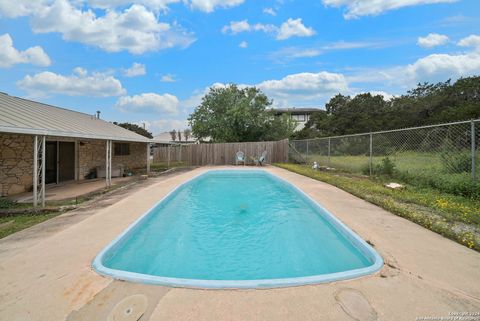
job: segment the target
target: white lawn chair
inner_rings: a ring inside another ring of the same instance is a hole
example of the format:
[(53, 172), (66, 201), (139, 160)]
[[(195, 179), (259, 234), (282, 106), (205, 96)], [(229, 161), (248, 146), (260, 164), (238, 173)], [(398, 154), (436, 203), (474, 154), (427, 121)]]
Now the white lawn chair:
[(255, 160), (255, 164), (261, 166), (263, 166), (265, 164), (267, 153), (267, 151), (265, 150), (260, 157), (256, 158)]
[(246, 164), (245, 155), (243, 151), (237, 151), (235, 158), (235, 162), (237, 166), (239, 163), (243, 163), (244, 166)]

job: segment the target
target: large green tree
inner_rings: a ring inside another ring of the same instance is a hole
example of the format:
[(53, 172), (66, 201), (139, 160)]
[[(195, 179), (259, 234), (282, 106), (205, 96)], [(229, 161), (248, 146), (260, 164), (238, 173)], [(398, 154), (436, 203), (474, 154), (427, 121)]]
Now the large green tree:
[(141, 127), (135, 124), (129, 123), (121, 123), (113, 122), (113, 124), (117, 125), (124, 128), (134, 132), (140, 135), (144, 136), (148, 138), (153, 138), (153, 134), (142, 127)]
[(209, 91), (202, 99), (201, 103), (190, 116), (188, 120), (191, 127), (193, 136), (201, 140), (209, 138), (214, 142), (239, 142), (254, 141), (275, 140), (289, 137), (293, 132), (295, 125), (289, 117), (275, 117), (272, 111), (268, 109), (273, 102), (263, 93), (258, 88), (252, 87), (241, 88), (234, 84), (231, 84), (225, 87), (212, 87)]

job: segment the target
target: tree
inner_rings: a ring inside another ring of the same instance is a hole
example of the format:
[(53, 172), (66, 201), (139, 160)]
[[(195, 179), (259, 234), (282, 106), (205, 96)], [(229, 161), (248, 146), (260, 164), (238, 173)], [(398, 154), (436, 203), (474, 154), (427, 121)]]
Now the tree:
[(265, 94), (255, 87), (239, 88), (236, 84), (231, 84), (221, 88), (210, 88), (209, 92), (203, 97), (201, 103), (189, 117), (189, 125), (191, 126), (193, 135), (200, 140), (208, 138), (215, 142), (234, 142), (257, 141), (285, 138), (291, 134), (290, 127), (285, 121), (286, 118), (275, 118), (273, 112), (267, 109), (272, 103)]
[(307, 138), (331, 136), (410, 127), (480, 118), (480, 76), (459, 78), (453, 85), (450, 80), (433, 84), (425, 82), (418, 85), (403, 95), (387, 100), (382, 96), (368, 93), (357, 95), (353, 97), (337, 94), (325, 105), (326, 111), (312, 114), (304, 129), (295, 134), (295, 138)]
[(172, 141), (176, 141), (177, 135), (177, 133), (175, 129), (173, 129), (173, 130), (169, 132), (171, 136)]
[(181, 142), (182, 138), (182, 133), (179, 129), (177, 132), (178, 141)]
[(134, 132), (140, 135), (144, 136), (148, 138), (153, 138), (153, 134), (142, 127), (141, 127), (135, 124), (129, 123), (123, 123), (113, 122), (113, 124)]
[(191, 136), (191, 130), (187, 128), (187, 130), (186, 128), (183, 132), (183, 134), (185, 141), (189, 141), (188, 140)]

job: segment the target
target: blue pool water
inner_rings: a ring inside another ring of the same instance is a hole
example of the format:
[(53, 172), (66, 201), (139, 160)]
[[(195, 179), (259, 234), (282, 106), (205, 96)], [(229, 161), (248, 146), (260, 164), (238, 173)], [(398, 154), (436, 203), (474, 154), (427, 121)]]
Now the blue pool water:
[(94, 268), (101, 273), (123, 279), (151, 283), (185, 286), (214, 287), (246, 287), (277, 286), (312, 283), (349, 278), (367, 274), (379, 269), (382, 263), (377, 253), (341, 223), (292, 185), (262, 170), (214, 170), (206, 173), (182, 185), (158, 204), (101, 253), (94, 262)]

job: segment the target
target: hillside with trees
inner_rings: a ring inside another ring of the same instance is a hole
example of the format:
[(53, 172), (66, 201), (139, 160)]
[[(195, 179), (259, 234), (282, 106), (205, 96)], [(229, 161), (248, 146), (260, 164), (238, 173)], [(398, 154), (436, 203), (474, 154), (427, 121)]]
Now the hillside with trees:
[(362, 94), (352, 97), (339, 94), (331, 98), (325, 106), (325, 110), (312, 114), (304, 129), (295, 134), (296, 139), (332, 136), (409, 127), (480, 118), (480, 76), (459, 78), (454, 84), (449, 80), (435, 84), (422, 83), (402, 96), (387, 100), (382, 95), (373, 95), (369, 93)]

